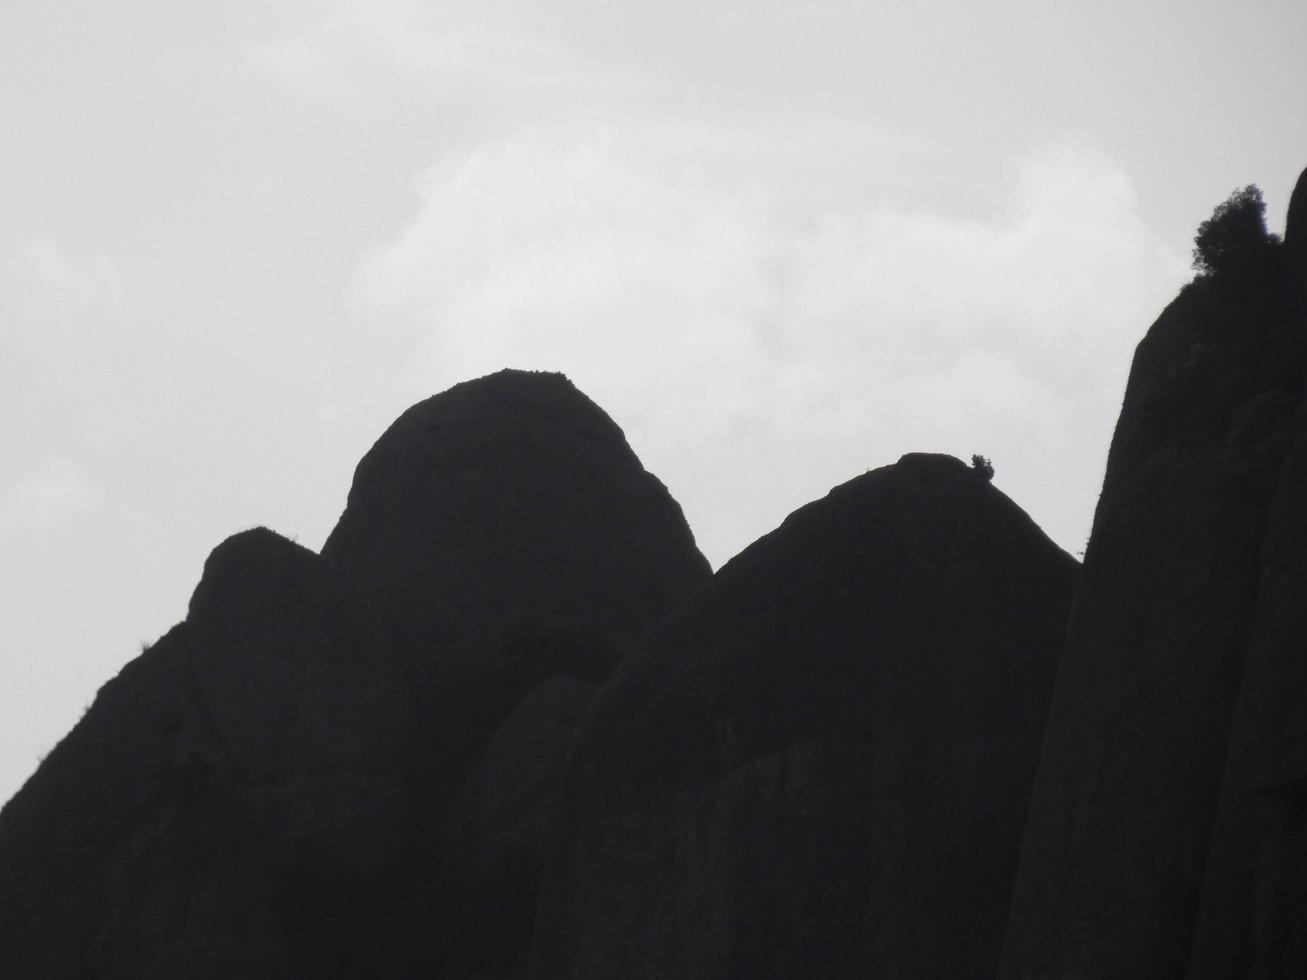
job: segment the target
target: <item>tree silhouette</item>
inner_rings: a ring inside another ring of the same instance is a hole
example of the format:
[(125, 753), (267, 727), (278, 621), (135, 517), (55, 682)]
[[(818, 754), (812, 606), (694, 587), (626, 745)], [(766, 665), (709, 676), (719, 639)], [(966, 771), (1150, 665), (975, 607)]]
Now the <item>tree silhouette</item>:
[(1265, 206), (1260, 189), (1251, 184), (1235, 192), (1215, 209), (1211, 217), (1199, 226), (1193, 251), (1193, 267), (1201, 277), (1245, 271), (1257, 263), (1267, 245), (1276, 241), (1275, 236), (1268, 235), (1265, 222)]

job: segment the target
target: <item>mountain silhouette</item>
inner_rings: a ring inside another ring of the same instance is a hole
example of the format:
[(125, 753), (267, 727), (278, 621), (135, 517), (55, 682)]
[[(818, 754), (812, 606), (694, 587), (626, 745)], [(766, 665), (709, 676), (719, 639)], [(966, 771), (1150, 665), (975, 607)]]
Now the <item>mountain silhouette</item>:
[(796, 513), (721, 569), (711, 584), (661, 623), (603, 687), (578, 737), (566, 824), (543, 893), (536, 977), (599, 978), (646, 974), (663, 977), (912, 977), (991, 974), (996, 966), (1025, 812), (1078, 566), (980, 473), (953, 457), (915, 454), (842, 485)]
[(678, 506), (634, 456), (617, 426), (561, 376), (504, 371), (424, 401), (403, 415), (361, 462), (346, 510), (320, 557), (264, 529), (238, 534), (213, 550), (184, 621), (105, 686), (87, 714), (0, 815), (0, 976), (243, 977), (459, 975), (518, 962), (529, 944), (541, 839), (547, 830), (570, 730), (596, 688), (647, 627), (710, 578)]
[(1137, 345), (1082, 569), (994, 484), (991, 462), (914, 452), (831, 489), (712, 574), (669, 490), (642, 466), (617, 424), (560, 374), (508, 370), (458, 385), (405, 411), (360, 461), (343, 513), (319, 555), (263, 527), (236, 533), (212, 550), (184, 620), (122, 669), (0, 814), (0, 976), (37, 980), (446, 978), (450, 980), (755, 980), (789, 978), (1097, 980), (1307, 977), (1307, 183), (1305, 171), (1291, 196), (1284, 241), (1266, 233), (1261, 192), (1250, 184), (1217, 208), (1196, 238), (1195, 274)]
[[(1245, 710), (1264, 720), (1247, 684), (1262, 668), (1265, 642), (1300, 645), (1307, 635), (1286, 636), (1293, 584), (1280, 578), (1307, 554), (1293, 529), (1307, 504), (1296, 465), (1285, 465), (1304, 435), (1302, 401), (1307, 370), (1307, 316), (1301, 267), (1272, 242), (1255, 250), (1256, 261), (1188, 284), (1153, 324), (1136, 350), (1067, 636), (1015, 892), (1003, 977), (1290, 976), (1297, 971), (1247, 973), (1253, 932), (1262, 928), (1251, 861), (1259, 844), (1225, 842), (1249, 792), (1238, 733), (1231, 743), (1231, 726)], [(1212, 863), (1213, 825), (1221, 813), (1217, 852), (1234, 850)]]

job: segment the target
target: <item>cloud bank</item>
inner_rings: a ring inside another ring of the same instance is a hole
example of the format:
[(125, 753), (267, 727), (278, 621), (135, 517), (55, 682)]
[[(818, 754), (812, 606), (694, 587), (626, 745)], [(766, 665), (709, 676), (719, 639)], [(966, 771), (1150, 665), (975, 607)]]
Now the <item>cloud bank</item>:
[(852, 475), (918, 449), (991, 455), (1003, 486), (1071, 551), (1084, 541), (1133, 345), (1184, 276), (1185, 259), (1159, 241), (1141, 220), (1131, 180), (1105, 155), (1067, 141), (1014, 160), (1004, 208), (990, 220), (970, 220), (933, 213), (927, 203), (893, 206), (854, 197), (839, 208), (804, 185), (803, 157), (819, 175), (847, 148), (841, 129), (726, 133), (677, 123), (623, 128), (568, 126), (528, 130), (439, 163), (418, 185), (421, 204), (409, 226), (368, 260), (357, 287), (370, 308), (417, 327), (421, 338), (411, 369), (440, 387), (505, 366), (563, 370), (622, 423), (638, 452), (681, 499), (707, 553), (718, 564), (802, 503)]
[(0, 540), (17, 533), (46, 534), (61, 529), (76, 519), (99, 509), (103, 502), (103, 493), (87, 476), (79, 465), (66, 458), (50, 457), (39, 466), (25, 474), (0, 498)]

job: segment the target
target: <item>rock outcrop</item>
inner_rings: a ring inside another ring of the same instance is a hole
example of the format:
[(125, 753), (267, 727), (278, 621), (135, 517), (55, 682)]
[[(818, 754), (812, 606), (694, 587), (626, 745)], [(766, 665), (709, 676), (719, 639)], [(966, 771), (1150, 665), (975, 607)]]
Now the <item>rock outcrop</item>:
[(314, 554), (263, 529), (234, 536), (213, 551), (187, 618), (104, 687), (83, 719), (0, 815), (0, 962), (5, 976), (38, 978), (295, 977), (312, 974), (333, 938), (314, 923), (364, 913), (405, 891), (410, 873), (406, 859), (417, 829), (401, 775), (414, 746), (411, 702), (374, 630), (357, 615), (340, 582)]
[(993, 470), (917, 453), (833, 489), (711, 575), (676, 502), (636, 458), (616, 424), (560, 375), (506, 371), (457, 386), (404, 412), (359, 464), (346, 509), (319, 556), (263, 528), (232, 536), (211, 553), (185, 619), (105, 685), (84, 717), (0, 813), (0, 976), (39, 980), (353, 980), (364, 977), (494, 980), (962, 978), (966, 980), (1270, 980), (1307, 975), (1307, 172), (1293, 192), (1284, 243), (1265, 234), (1260, 193), (1250, 185), (1219, 208), (1198, 238), (1197, 277), (1164, 311), (1137, 347), (1083, 571), (988, 481)]
[(1286, 219), (1285, 236), (1285, 244), (1299, 254), (1307, 250), (1307, 169), (1303, 170), (1297, 181), (1291, 196)]
[(1244, 976), (1240, 970), (1206, 969), (1218, 933), (1239, 932), (1246, 947), (1253, 924), (1252, 883), (1245, 874), (1239, 898), (1210, 893), (1206, 927), (1196, 932), (1215, 822), (1225, 795), (1246, 793), (1243, 777), (1226, 772), (1230, 730), (1254, 639), (1263, 618), (1284, 616), (1280, 586), (1268, 580), (1272, 564), (1297, 561), (1277, 553), (1291, 538), (1292, 514), (1269, 520), (1273, 499), (1302, 492), (1282, 463), (1301, 433), (1307, 320), (1282, 248), (1267, 244), (1255, 264), (1233, 265), (1239, 274), (1198, 277), (1164, 312), (1137, 348), (1066, 641), (1014, 900), (1002, 977), (1108, 977)]
[(1299, 423), (1297, 441), (1285, 459), (1267, 523), (1257, 601), (1248, 640), (1245, 666), (1232, 722), (1221, 797), (1204, 874), (1189, 973), (1191, 980), (1242, 977), (1264, 980), (1307, 975), (1307, 945), (1303, 943), (1307, 919), (1307, 723), (1307, 662), (1303, 655), (1307, 631), (1307, 426)]
[[(644, 470), (614, 422), (560, 374), (505, 371), (450, 389), (407, 410), (360, 461), (344, 514), (323, 548), (323, 557), (348, 580), (389, 632), (421, 696), (432, 698), (431, 711), (459, 715), (471, 749), (476, 752), (527, 690), (554, 674), (601, 681), (652, 624), (675, 603), (706, 583), (711, 574), (677, 505), (661, 482)], [(469, 685), (482, 685), (486, 704), (469, 704)]]
[(677, 505), (661, 482), (644, 470), (616, 424), (560, 374), (503, 371), (430, 398), (402, 414), (359, 464), (345, 511), (323, 549), (323, 557), (345, 577), (383, 625), (418, 703), (423, 748), (414, 777), (427, 834), (417, 855), (421, 884), (398, 914), (378, 922), (361, 955), (384, 975), (462, 976), (479, 970), (520, 968), (529, 948), (539, 872), (539, 848), (548, 829), (571, 727), (598, 686), (649, 627), (678, 602), (706, 584), (711, 574)]
[(564, 830), (545, 877), (533, 977), (543, 980), (644, 976), (692, 978), (993, 976), (1046, 708), (1077, 566), (980, 474), (951, 457), (913, 455), (847, 483), (802, 509), (721, 569), (713, 584), (659, 626), (601, 691), (577, 739)]
[[(1302, 656), (1307, 639), (1307, 406), (1301, 386), (1295, 414), (1288, 419), (1275, 445), (1282, 455), (1263, 538), (1256, 603), (1247, 643), (1246, 660), (1231, 724), (1222, 792), (1203, 881), (1189, 973), (1192, 980), (1212, 980), (1236, 975), (1256, 980), (1307, 975), (1307, 724), (1307, 660)], [(1307, 191), (1306, 170), (1293, 191), (1286, 225), (1284, 286), (1287, 327), (1300, 337), (1296, 362), (1302, 375), (1307, 375)]]
[(676, 503), (635, 458), (617, 426), (561, 376), (506, 372), (459, 386), (404, 413), (361, 463), (345, 514), (320, 557), (263, 529), (235, 536), (212, 552), (185, 620), (105, 686), (86, 716), (0, 815), (0, 975), (35, 978), (232, 978), (503, 975), (522, 968), (534, 912), (542, 840), (550, 827), (571, 730), (603, 678), (650, 625), (711, 576)]

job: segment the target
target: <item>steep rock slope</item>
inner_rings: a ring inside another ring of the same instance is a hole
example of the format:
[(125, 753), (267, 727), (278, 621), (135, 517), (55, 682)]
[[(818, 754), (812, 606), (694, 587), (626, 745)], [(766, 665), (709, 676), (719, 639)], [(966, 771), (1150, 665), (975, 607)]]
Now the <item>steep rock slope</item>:
[(374, 632), (358, 617), (338, 581), (312, 553), (264, 529), (236, 535), (213, 551), (184, 621), (104, 686), (87, 714), (0, 815), (0, 971), (7, 977), (54, 978), (293, 977), (310, 968), (322, 938), (305, 931), (310, 920), (369, 913), (372, 905), (404, 888), (414, 825), (400, 777), (412, 746), (411, 703)]
[[(1307, 659), (1302, 656), (1307, 645), (1307, 422), (1301, 400), (1296, 418), (1284, 437), (1293, 441), (1284, 458), (1270, 508), (1262, 550), (1259, 587), (1240, 692), (1233, 715), (1221, 801), (1205, 874), (1189, 972), (1193, 979), (1231, 977), (1270, 978), (1307, 975), (1307, 724)], [(1286, 289), (1295, 297), (1299, 329), (1307, 334), (1307, 193), (1307, 170), (1303, 172), (1292, 195), (1286, 230)]]
[(1077, 566), (1011, 502), (976, 472), (951, 457), (912, 455), (841, 486), (796, 513), (720, 570), (712, 585), (665, 620), (602, 690), (577, 738), (563, 833), (551, 857), (541, 898), (533, 976), (541, 980), (645, 976), (691, 978), (992, 976), (1039, 742)]
[(0, 815), (0, 976), (43, 978), (264, 978), (499, 975), (520, 966), (530, 937), (541, 842), (551, 823), (565, 747), (597, 683), (671, 604), (711, 578), (676, 503), (637, 460), (614, 423), (559, 375), (504, 372), (437, 396), (405, 413), (361, 463), (345, 513), (322, 558), (263, 529), (237, 535), (213, 551), (184, 621), (104, 687), (88, 714)]
[[(1281, 465), (1300, 432), (1307, 322), (1289, 250), (1267, 241), (1218, 274), (1199, 277), (1164, 311), (1137, 348), (1071, 619), (1023, 850), (1002, 977), (1156, 978), (1187, 975), (1193, 946), (1208, 941), (1194, 930), (1226, 771), (1227, 747), (1269, 559), (1288, 538), (1267, 524), (1277, 485), (1295, 478)], [(1232, 907), (1218, 898), (1212, 910)]]
[[(697, 550), (680, 508), (659, 480), (643, 469), (615, 422), (560, 374), (506, 370), (453, 388), (412, 407), (393, 424), (359, 463), (345, 512), (323, 548), (322, 556), (348, 580), (388, 629), (426, 695), (441, 699), (448, 675), (467, 676), (502, 687), (510, 707), (522, 690), (555, 672), (600, 681), (658, 617), (709, 579), (710, 567)], [(448, 711), (466, 709), (467, 691), (455, 690)], [(506, 715), (502, 707), (487, 708), (485, 721), (495, 725)]]
[(1250, 633), (1246, 666), (1231, 730), (1222, 797), (1205, 872), (1189, 974), (1191, 978), (1249, 977), (1260, 980), (1307, 975), (1307, 790), (1307, 727), (1304, 722), (1307, 699), (1307, 578), (1307, 427), (1301, 426), (1298, 441), (1284, 463), (1280, 483), (1270, 511), (1256, 611)]
[(419, 708), (421, 750), (413, 777), (426, 834), (416, 855), (420, 884), (402, 910), (378, 921), (358, 954), (374, 970), (449, 977), (519, 966), (530, 942), (541, 842), (550, 825), (560, 764), (576, 720), (598, 684), (655, 621), (710, 579), (710, 567), (696, 548), (682, 513), (661, 482), (644, 470), (615, 422), (560, 374), (506, 371), (459, 385), (412, 407), (391, 426), (359, 464), (346, 509), (322, 553), (383, 625)]
[(1304, 169), (1296, 183), (1291, 196), (1286, 219), (1285, 242), (1296, 254), (1307, 249), (1307, 169)]

